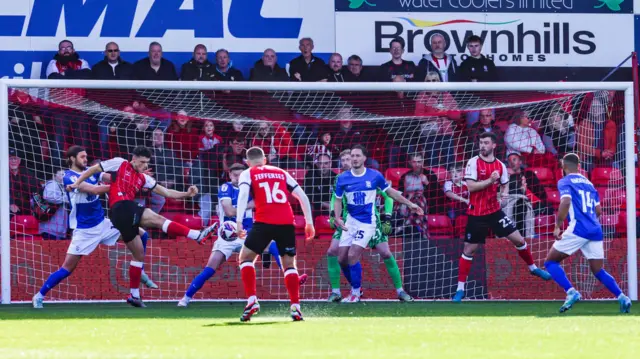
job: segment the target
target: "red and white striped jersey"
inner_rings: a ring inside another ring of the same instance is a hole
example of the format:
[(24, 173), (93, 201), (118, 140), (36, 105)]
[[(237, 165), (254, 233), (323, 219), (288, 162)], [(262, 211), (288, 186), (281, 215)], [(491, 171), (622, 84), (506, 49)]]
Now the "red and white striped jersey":
[(500, 175), (498, 181), (482, 190), (470, 193), (470, 202), (468, 211), (468, 215), (475, 216), (482, 216), (494, 213), (501, 209), (498, 199), (498, 190), (500, 185), (507, 185), (509, 180), (506, 166), (500, 160), (496, 159), (491, 162), (486, 162), (477, 155), (469, 160), (465, 170), (464, 179), (480, 182), (490, 178), (492, 173), (497, 170)]
[(100, 163), (103, 172), (111, 172), (116, 171), (116, 177), (112, 181), (109, 193), (109, 206), (111, 207), (116, 203), (125, 200), (134, 200), (139, 191), (143, 188), (148, 188), (152, 190), (157, 184), (154, 178), (145, 174), (137, 172), (133, 167), (130, 162), (122, 158), (117, 157), (110, 160), (104, 161)]
[(265, 165), (252, 167), (242, 172), (239, 179), (239, 186), (246, 185), (250, 187), (251, 194), (255, 204), (255, 222), (278, 225), (292, 225), (294, 221), (293, 211), (289, 201), (290, 193), (299, 185), (287, 171), (274, 166)]

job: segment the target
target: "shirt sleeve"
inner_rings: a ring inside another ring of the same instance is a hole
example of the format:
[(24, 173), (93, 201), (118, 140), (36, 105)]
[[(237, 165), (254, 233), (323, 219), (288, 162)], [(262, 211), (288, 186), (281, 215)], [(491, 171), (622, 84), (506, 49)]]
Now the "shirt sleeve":
[(221, 185), (218, 190), (218, 198), (220, 199), (227, 198), (231, 198), (230, 189), (231, 187), (226, 183), (225, 183)]
[(390, 187), (390, 186), (386, 181), (382, 174), (379, 172), (377, 172), (375, 177), (375, 181), (376, 187), (377, 188), (384, 192), (388, 190)]
[(344, 176), (340, 175), (339, 175), (336, 181), (335, 192), (335, 196), (337, 199), (341, 199), (344, 193), (344, 187), (343, 189), (341, 178)]
[(126, 161), (122, 158), (118, 157), (112, 159), (100, 162), (100, 166), (101, 166), (103, 172), (106, 172), (117, 171), (121, 165), (121, 164), (125, 162)]
[(292, 191), (297, 187), (299, 187), (299, 185), (295, 179), (286, 171), (283, 170), (285, 177), (287, 186), (291, 189), (289, 190)]
[(477, 175), (477, 158), (473, 158), (469, 160), (465, 169), (464, 179), (467, 180), (467, 179), (475, 181), (477, 181), (478, 176)]
[(507, 185), (509, 181), (509, 175), (505, 164), (501, 162), (500, 161), (502, 168), (502, 174), (500, 180), (501, 185)]
[(569, 198), (573, 197), (571, 195), (570, 186), (568, 185), (566, 181), (565, 181), (562, 180), (558, 182), (558, 190), (560, 193), (561, 198)]
[(453, 185), (451, 181), (446, 181), (444, 185), (444, 193), (451, 192), (453, 190), (452, 185)]
[(152, 189), (156, 187), (157, 183), (155, 179), (152, 177), (146, 174), (143, 174), (143, 175), (145, 179), (145, 183), (143, 187), (146, 188)]
[(239, 186), (246, 185), (251, 186), (251, 182), (250, 169), (247, 169), (242, 172), (239, 178)]

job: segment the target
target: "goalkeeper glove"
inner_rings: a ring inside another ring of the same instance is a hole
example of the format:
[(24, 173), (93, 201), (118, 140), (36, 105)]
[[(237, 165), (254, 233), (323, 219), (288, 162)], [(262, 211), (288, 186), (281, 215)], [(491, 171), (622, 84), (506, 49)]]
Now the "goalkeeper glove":
[(392, 232), (391, 215), (389, 214), (383, 214), (381, 218), (382, 218), (382, 220), (381, 231), (383, 235), (388, 235)]
[(336, 229), (335, 222), (335, 214), (332, 212), (331, 211), (329, 220), (330, 228), (332, 229)]

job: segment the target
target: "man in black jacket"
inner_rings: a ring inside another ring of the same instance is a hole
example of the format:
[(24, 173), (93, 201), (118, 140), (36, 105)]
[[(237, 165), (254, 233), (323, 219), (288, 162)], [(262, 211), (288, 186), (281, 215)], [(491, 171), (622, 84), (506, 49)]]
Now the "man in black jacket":
[(92, 76), (94, 79), (107, 80), (129, 80), (133, 79), (133, 68), (132, 64), (121, 59), (120, 54), (120, 50), (118, 44), (114, 42), (108, 42), (105, 48), (104, 54), (105, 56), (103, 60), (95, 64), (92, 69)]
[(405, 41), (401, 38), (395, 38), (389, 43), (392, 59), (384, 64), (380, 65), (380, 81), (388, 82), (393, 81), (396, 76), (403, 77), (408, 82), (413, 81), (414, 77), (415, 77), (416, 67), (414, 62), (405, 60), (402, 57), (404, 53), (405, 45)]
[(314, 82), (327, 78), (327, 72), (326, 63), (320, 58), (313, 55), (314, 44), (312, 38), (302, 38), (299, 42), (299, 48), (302, 54), (290, 61), (289, 66), (290, 64), (289, 72), (291, 81)]
[(347, 63), (347, 67), (348, 71), (344, 71), (343, 74), (345, 82), (365, 82), (370, 80), (367, 74), (363, 68), (363, 61), (359, 56), (354, 54), (349, 57)]
[(170, 61), (163, 58), (162, 46), (157, 42), (152, 42), (149, 46), (149, 56), (134, 63), (134, 78), (137, 80), (166, 80), (170, 81), (178, 79), (174, 64)]
[(193, 58), (182, 66), (181, 71), (181, 80), (186, 81), (209, 81), (214, 80), (214, 65), (208, 61), (208, 55), (206, 46), (202, 44), (198, 44), (194, 49)]
[(467, 82), (493, 82), (498, 81), (497, 69), (494, 62), (490, 59), (481, 54), (483, 44), (482, 39), (476, 35), (472, 35), (467, 40), (467, 47), (471, 55), (461, 63), (459, 70), (459, 80)]
[(328, 76), (326, 81), (331, 82), (346, 82), (345, 73), (350, 71), (348, 71), (343, 68), (343, 59), (340, 53), (335, 53), (331, 55), (329, 60), (328, 71)]
[(216, 65), (215, 69), (213, 73), (214, 77), (214, 80), (221, 81), (244, 81), (244, 77), (241, 71), (233, 67), (232, 61), (230, 60), (229, 53), (226, 49), (221, 49), (216, 52)]
[(256, 62), (255, 66), (251, 70), (250, 77), (250, 81), (288, 81), (289, 77), (285, 70), (278, 65), (276, 52), (273, 49), (269, 48), (264, 51), (262, 58)]

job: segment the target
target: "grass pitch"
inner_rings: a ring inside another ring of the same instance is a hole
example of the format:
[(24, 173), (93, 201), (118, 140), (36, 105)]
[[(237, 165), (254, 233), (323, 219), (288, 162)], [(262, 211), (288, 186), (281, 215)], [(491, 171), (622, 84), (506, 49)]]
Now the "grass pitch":
[(558, 314), (559, 302), (473, 302), (458, 304), (436, 302), (400, 303), (373, 302), (348, 305), (317, 303), (303, 303), (304, 322), (293, 323), (288, 316), (288, 306), (280, 303), (261, 303), (262, 311), (248, 323), (238, 322), (244, 303), (196, 303), (187, 308), (177, 308), (174, 303), (148, 303), (148, 308), (138, 309), (122, 304), (45, 304), (45, 309), (37, 311), (26, 305), (0, 306), (0, 358), (199, 358), (257, 358), (261, 359), (312, 358), (473, 358), (594, 358), (603, 359), (640, 357), (640, 321), (637, 302), (628, 315), (619, 314), (617, 302), (580, 302), (568, 313)]

